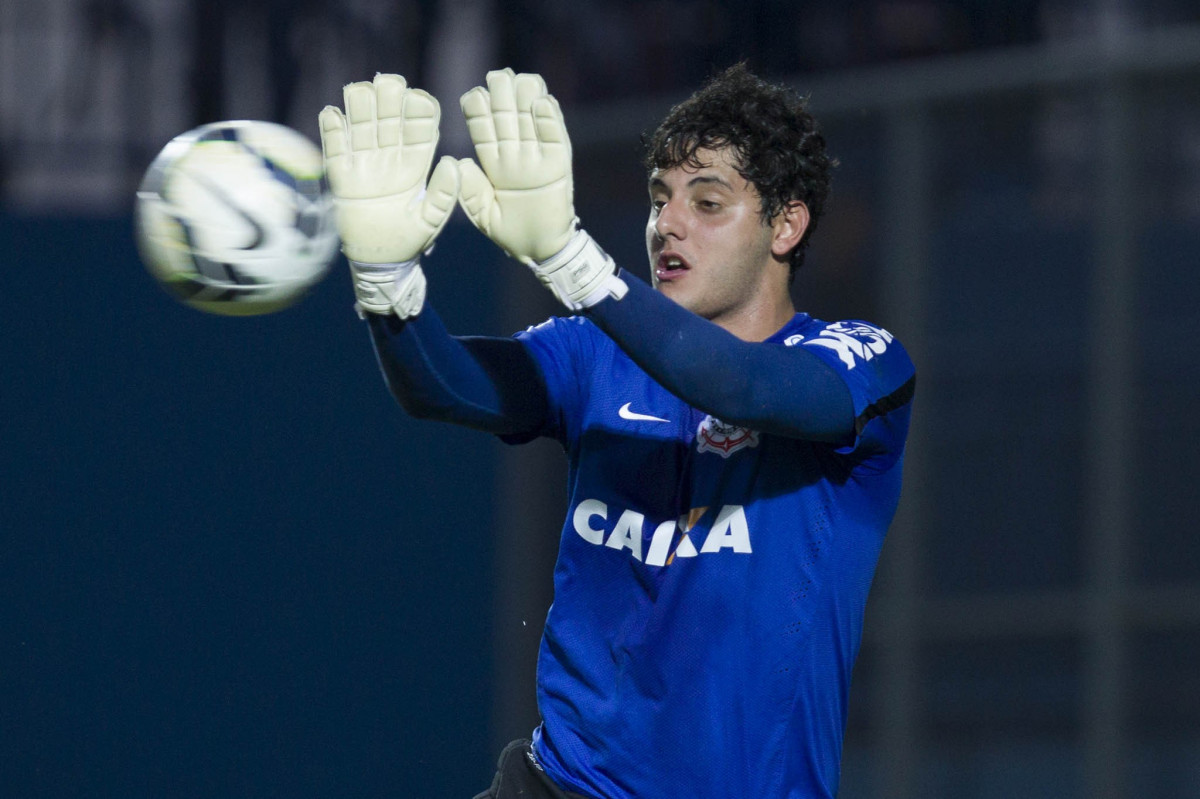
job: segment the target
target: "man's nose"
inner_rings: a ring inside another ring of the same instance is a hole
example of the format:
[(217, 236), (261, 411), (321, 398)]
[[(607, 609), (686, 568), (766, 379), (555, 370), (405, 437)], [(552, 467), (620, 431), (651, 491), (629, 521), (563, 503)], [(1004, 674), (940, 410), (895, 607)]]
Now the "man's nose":
[(674, 201), (665, 202), (659, 209), (654, 225), (656, 236), (665, 241), (670, 235), (680, 239), (683, 231), (682, 221), (679, 216), (678, 203)]

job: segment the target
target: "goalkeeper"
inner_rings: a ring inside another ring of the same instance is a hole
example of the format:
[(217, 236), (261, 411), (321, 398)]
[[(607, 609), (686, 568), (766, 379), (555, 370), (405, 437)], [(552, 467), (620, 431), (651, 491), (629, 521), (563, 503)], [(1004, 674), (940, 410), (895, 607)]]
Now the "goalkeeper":
[[(851, 671), (859, 646), (867, 590), (898, 498), (915, 369), (898, 341), (879, 327), (861, 321), (823, 322), (794, 309), (788, 287), (825, 204), (832, 162), (804, 100), (737, 65), (671, 110), (647, 143), (649, 284), (614, 264), (575, 219), (570, 142), (560, 109), (539, 76), (498, 70), (461, 99), (477, 159), (442, 158), (430, 174), (438, 135), (439, 105), (395, 74), (346, 86), (344, 110), (328, 107), (319, 118), (326, 164), (357, 298), (391, 391), (409, 414), (470, 426), (518, 444), (544, 435), (559, 441), (568, 456), (568, 501), (537, 672), (540, 726), (502, 752), (494, 784), (477, 798), (714, 799), (833, 797), (836, 793)], [(450, 336), (429, 303), (421, 262), (457, 202), (481, 231), (535, 274), (569, 311), (509, 338)]]

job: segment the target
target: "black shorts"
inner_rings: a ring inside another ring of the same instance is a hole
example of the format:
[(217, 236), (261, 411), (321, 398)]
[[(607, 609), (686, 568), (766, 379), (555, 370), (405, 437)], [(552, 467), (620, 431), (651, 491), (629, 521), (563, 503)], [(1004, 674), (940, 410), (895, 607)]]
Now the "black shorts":
[(506, 746), (500, 755), (494, 780), (487, 790), (477, 795), (474, 799), (589, 799), (583, 795), (562, 790), (546, 775), (533, 756), (530, 741), (525, 738), (511, 742)]

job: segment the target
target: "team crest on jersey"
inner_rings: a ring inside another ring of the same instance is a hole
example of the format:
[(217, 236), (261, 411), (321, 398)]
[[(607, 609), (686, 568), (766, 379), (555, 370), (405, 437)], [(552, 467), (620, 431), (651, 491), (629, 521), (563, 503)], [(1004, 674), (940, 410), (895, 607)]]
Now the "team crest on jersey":
[(697, 451), (701, 453), (708, 451), (713, 452), (725, 458), (744, 448), (757, 446), (759, 442), (759, 432), (747, 428), (725, 423), (708, 414), (697, 429)]

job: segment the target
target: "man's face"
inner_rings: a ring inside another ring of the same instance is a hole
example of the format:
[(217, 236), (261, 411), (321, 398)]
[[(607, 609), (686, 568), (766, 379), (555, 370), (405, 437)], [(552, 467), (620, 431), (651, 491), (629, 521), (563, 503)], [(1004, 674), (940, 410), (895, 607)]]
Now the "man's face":
[(653, 285), (657, 290), (698, 315), (720, 324), (754, 312), (776, 300), (781, 287), (786, 293), (786, 264), (782, 264), (772, 255), (773, 227), (762, 222), (760, 194), (735, 168), (729, 148), (717, 150), (701, 149), (696, 152), (702, 168), (685, 165), (653, 172), (649, 181), (651, 208), (645, 232)]

